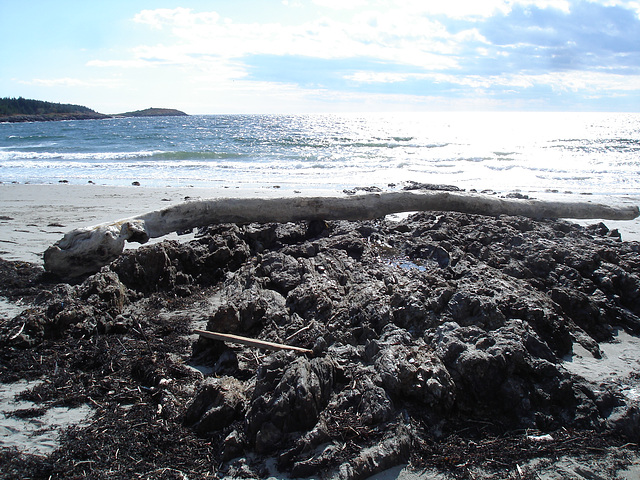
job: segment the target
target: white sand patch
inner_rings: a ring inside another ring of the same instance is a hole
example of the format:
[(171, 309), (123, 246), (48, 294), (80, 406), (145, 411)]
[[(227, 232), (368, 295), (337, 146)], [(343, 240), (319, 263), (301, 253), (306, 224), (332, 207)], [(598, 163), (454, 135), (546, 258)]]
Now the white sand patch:
[(7, 299), (3, 297), (0, 297), (0, 322), (3, 319), (9, 319), (13, 318), (18, 315), (27, 308), (27, 307), (19, 302), (12, 302)]
[[(591, 382), (598, 383), (608, 380), (620, 380), (624, 379), (634, 372), (640, 371), (640, 338), (631, 335), (620, 328), (616, 333), (614, 341), (600, 344), (600, 349), (602, 353), (602, 358), (596, 359), (585, 349), (574, 342), (573, 353), (564, 358), (564, 365), (570, 372), (580, 376)], [(639, 395), (637, 391), (633, 394)]]
[[(0, 384), (0, 447), (14, 447), (25, 453), (40, 455), (48, 455), (58, 448), (60, 434), (62, 430), (72, 426), (80, 426), (86, 423), (93, 411), (87, 404), (76, 408), (60, 407), (47, 408), (29, 401), (20, 400), (15, 398), (21, 393), (38, 385), (41, 381), (28, 381), (22, 380), (11, 384)], [(27, 411), (34, 408), (32, 412)]]

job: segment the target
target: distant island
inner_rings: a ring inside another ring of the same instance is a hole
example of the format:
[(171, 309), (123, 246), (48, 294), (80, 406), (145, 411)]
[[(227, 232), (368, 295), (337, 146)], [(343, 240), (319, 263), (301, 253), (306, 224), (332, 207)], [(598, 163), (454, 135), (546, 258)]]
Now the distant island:
[(22, 98), (0, 98), (0, 122), (24, 122), (47, 121), (74, 120), (99, 119), (129, 117), (166, 116), (188, 116), (184, 112), (174, 109), (152, 108), (112, 115), (103, 114), (83, 106), (71, 104), (63, 104)]
[(187, 116), (189, 115), (181, 111), (175, 109), (155, 108), (149, 108), (147, 109), (130, 112), (123, 113), (114, 115), (116, 117), (143, 117), (166, 116)]

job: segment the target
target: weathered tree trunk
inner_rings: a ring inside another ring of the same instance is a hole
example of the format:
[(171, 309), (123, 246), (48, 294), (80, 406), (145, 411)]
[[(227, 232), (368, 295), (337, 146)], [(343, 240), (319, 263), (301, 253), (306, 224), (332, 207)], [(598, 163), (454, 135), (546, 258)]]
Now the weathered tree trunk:
[(378, 218), (393, 213), (416, 211), (449, 211), (496, 216), (501, 214), (526, 216), (532, 218), (554, 218), (630, 220), (639, 216), (638, 206), (616, 207), (591, 203), (557, 202), (501, 198), (486, 195), (444, 191), (430, 191), (425, 193), (401, 192), (362, 195), (350, 197), (296, 197), (263, 199), (255, 198), (223, 198), (188, 202), (119, 221), (71, 231), (45, 252), (44, 263), (47, 270), (64, 277), (73, 277), (97, 271), (123, 252), (125, 241), (144, 243), (150, 238), (160, 237), (172, 232), (186, 231), (196, 227), (220, 223), (248, 223), (287, 222), (318, 219), (327, 220), (360, 220)]

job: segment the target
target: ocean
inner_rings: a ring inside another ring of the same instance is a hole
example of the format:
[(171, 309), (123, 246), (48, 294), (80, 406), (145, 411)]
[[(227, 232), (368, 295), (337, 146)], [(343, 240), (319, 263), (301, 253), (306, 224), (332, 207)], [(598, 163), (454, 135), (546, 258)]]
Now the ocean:
[(373, 186), (385, 188), (409, 181), (457, 186), (466, 190), (531, 193), (552, 192), (614, 196), (640, 196), (640, 114), (614, 113), (455, 113), (265, 115), (218, 115), (175, 117), (120, 118), (97, 120), (0, 124), (0, 182), (94, 184), (127, 186), (137, 181), (141, 186), (269, 186), (293, 189), (306, 187), (336, 189)]

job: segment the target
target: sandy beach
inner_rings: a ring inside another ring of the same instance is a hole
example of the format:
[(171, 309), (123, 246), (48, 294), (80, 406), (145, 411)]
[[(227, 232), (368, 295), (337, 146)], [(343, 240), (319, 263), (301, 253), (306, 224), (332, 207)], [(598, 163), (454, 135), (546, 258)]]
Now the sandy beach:
[[(198, 198), (239, 197), (257, 197), (262, 198), (284, 195), (281, 189), (267, 186), (238, 188), (232, 187), (203, 188), (183, 187), (152, 188), (146, 187), (118, 187), (98, 185), (36, 184), (6, 184), (0, 184), (0, 256), (8, 260), (19, 260), (41, 264), (44, 250), (57, 241), (66, 233), (74, 229), (100, 224), (134, 216)], [(305, 190), (304, 192), (289, 190), (286, 195), (312, 195), (316, 196), (342, 193), (328, 190)], [(164, 238), (177, 238), (171, 235)], [(134, 249), (136, 244), (130, 244)]]
[[(5, 184), (0, 184), (0, 255), (7, 260), (19, 260), (41, 264), (43, 251), (71, 230), (127, 218), (195, 199), (234, 197), (250, 197), (265, 198), (281, 196), (313, 196), (344, 195), (343, 191), (326, 189), (309, 189), (299, 190), (278, 188), (274, 186), (196, 188), (192, 187), (119, 187), (99, 185), (37, 184)], [(624, 241), (640, 240), (640, 218), (631, 221), (587, 220), (575, 221), (582, 226), (602, 221), (611, 229), (618, 229)], [(530, 197), (545, 200), (554, 200), (601, 203), (608, 203), (606, 198), (576, 195), (564, 195), (557, 193), (532, 193)], [(640, 197), (617, 199), (615, 205), (640, 205)], [(162, 239), (171, 238), (176, 239), (178, 235), (170, 235)], [(139, 244), (128, 244), (128, 248), (134, 248)]]

